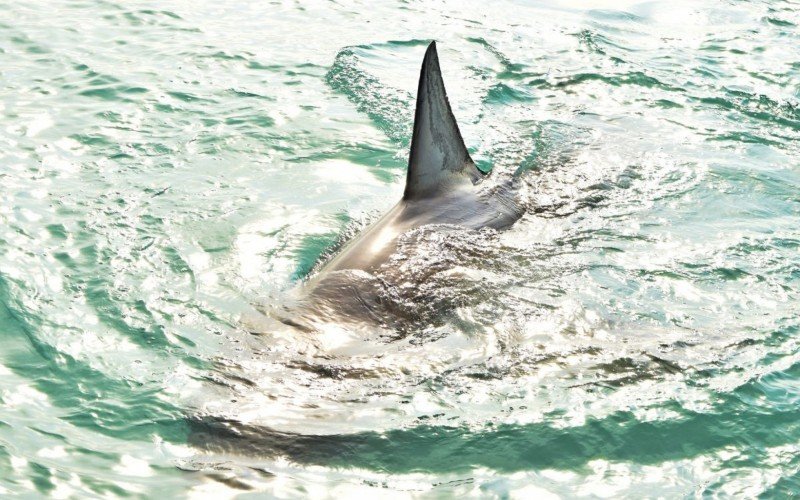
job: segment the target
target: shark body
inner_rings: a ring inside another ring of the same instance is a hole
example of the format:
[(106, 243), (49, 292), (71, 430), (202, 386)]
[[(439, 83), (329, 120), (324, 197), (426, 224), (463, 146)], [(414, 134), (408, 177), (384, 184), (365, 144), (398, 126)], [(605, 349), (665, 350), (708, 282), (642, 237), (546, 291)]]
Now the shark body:
[[(385, 215), (348, 243), (303, 286), (306, 308), (300, 317), (353, 322), (364, 319), (386, 325), (390, 311), (381, 310), (380, 283), (362, 277), (380, 274), (382, 283), (403, 280), (394, 269), (387, 268), (398, 249), (398, 239), (413, 229), (432, 224), (454, 225), (472, 229), (489, 228), (499, 230), (509, 227), (523, 215), (523, 209), (515, 198), (512, 183), (492, 184), (484, 182), (487, 175), (477, 168), (465, 145), (447, 97), (437, 54), (436, 43), (432, 42), (427, 49), (420, 72), (414, 124), (405, 190), (402, 199)], [(295, 315), (298, 320), (289, 323), (297, 325), (301, 318)]]

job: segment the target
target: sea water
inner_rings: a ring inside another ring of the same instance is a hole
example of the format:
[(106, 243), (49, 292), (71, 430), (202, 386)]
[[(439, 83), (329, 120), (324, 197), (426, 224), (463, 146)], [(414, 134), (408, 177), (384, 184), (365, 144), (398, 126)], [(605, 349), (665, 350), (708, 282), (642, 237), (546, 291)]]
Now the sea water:
[[(498, 497), (783, 496), (800, 488), (800, 4), (789, 1), (467, 1), (426, 2), (0, 1), (0, 495), (218, 497), (249, 493), (277, 496), (459, 496)], [(338, 247), (385, 211), (402, 196), (419, 67), (428, 42), (436, 40), (451, 104), (477, 166), (496, 177), (516, 175), (527, 214), (506, 232), (427, 226), (405, 237), (402, 263), (409, 280), (390, 295), (409, 322), (389, 335), (359, 336), (336, 324), (322, 332), (302, 332), (274, 320), (274, 311), (291, 311), (287, 296)]]

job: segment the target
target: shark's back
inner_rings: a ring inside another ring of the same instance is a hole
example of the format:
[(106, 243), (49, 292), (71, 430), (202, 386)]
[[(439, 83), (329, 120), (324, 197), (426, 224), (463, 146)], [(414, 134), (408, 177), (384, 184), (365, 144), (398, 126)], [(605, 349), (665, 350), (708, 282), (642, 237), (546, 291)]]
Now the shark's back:
[(489, 227), (501, 229), (512, 224), (521, 216), (522, 210), (515, 201), (510, 185), (483, 186), (484, 175), (475, 165), (465, 145), (448, 100), (439, 64), (436, 45), (433, 41), (427, 49), (421, 68), (407, 177), (403, 198), (394, 208), (349, 244), (323, 268), (323, 272), (352, 269), (374, 272), (396, 251), (398, 237), (413, 228), (428, 224), (450, 224), (473, 228)]

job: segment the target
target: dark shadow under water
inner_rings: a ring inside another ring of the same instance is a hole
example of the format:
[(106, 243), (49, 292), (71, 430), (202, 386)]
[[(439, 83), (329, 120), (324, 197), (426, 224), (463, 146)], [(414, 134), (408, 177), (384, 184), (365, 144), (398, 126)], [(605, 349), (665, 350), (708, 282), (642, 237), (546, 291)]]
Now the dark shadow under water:
[[(632, 412), (616, 412), (604, 418), (588, 418), (584, 424), (565, 428), (554, 427), (547, 423), (486, 425), (481, 429), (422, 425), (382, 432), (363, 432), (350, 434), (312, 435), (276, 431), (272, 429), (214, 417), (190, 418), (190, 444), (213, 454), (268, 459), (285, 458), (298, 464), (373, 470), (391, 474), (419, 472), (444, 473), (464, 473), (479, 467), (486, 467), (499, 472), (512, 472), (534, 469), (580, 470), (593, 460), (627, 461), (642, 464), (654, 464), (712, 453), (730, 446), (751, 445), (746, 447), (754, 454), (756, 442), (768, 447), (791, 444), (800, 427), (795, 410), (758, 412), (741, 400), (756, 388), (751, 383), (724, 397), (707, 412), (688, 412), (677, 403), (663, 406), (663, 410), (679, 411), (684, 415), (679, 419), (640, 421)], [(762, 449), (760, 455), (747, 458), (757, 461), (766, 457), (767, 452)], [(731, 407), (741, 408), (741, 412), (730, 412)]]

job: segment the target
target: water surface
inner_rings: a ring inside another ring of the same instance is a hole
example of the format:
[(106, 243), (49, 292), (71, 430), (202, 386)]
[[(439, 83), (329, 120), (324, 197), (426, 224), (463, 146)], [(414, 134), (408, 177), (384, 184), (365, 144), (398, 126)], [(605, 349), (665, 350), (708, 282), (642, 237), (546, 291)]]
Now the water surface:
[[(800, 6), (795, 2), (516, 2), (320, 2), (0, 2), (0, 494), (68, 496), (215, 495), (262, 492), (274, 495), (567, 496), (781, 496), (800, 489), (800, 291)], [(520, 173), (527, 213), (505, 233), (429, 226), (407, 236), (404, 266), (410, 285), (388, 290), (386, 299), (410, 321), (389, 335), (356, 335), (339, 324), (310, 336), (271, 318), (288, 303), (291, 290), (342, 242), (387, 210), (402, 194), (419, 66), (428, 41), (437, 40), (447, 89), (466, 142), (480, 168), (499, 176)]]

